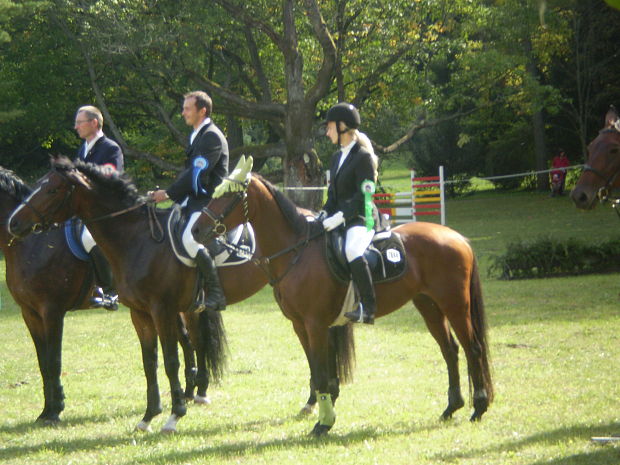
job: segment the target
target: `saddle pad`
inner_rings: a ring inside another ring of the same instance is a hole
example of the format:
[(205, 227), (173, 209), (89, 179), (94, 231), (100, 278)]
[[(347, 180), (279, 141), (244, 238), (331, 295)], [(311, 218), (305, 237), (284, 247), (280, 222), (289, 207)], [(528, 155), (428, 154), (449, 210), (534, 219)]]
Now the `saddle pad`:
[[(217, 267), (222, 267), (238, 265), (248, 262), (255, 252), (256, 247), (256, 243), (252, 227), (249, 223), (244, 225), (240, 225), (227, 233), (226, 239), (219, 237), (205, 245), (213, 258)], [(187, 220), (182, 214), (182, 210), (179, 205), (175, 205), (171, 209), (168, 219), (167, 226), (171, 245), (177, 259), (187, 266), (192, 267), (196, 267), (195, 261), (188, 255), (182, 242), (182, 236)]]
[[(382, 283), (397, 280), (404, 274), (407, 263), (405, 250), (399, 234), (393, 231), (386, 231), (376, 235), (364, 255), (369, 265), (374, 283)], [(339, 228), (326, 234), (326, 256), (329, 267), (334, 277), (343, 284), (350, 282), (350, 270), (344, 251), (344, 235)]]
[(78, 259), (82, 261), (89, 261), (89, 256), (81, 241), (81, 237), (84, 226), (81, 220), (75, 217), (66, 221), (64, 225), (64, 230), (66, 242), (71, 253)]

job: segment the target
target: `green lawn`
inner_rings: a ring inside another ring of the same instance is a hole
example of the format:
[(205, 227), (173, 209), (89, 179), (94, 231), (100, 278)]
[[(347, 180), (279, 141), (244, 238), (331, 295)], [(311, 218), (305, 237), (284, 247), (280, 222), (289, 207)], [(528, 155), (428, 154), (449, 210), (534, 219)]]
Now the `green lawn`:
[[(344, 387), (336, 407), (338, 419), (328, 438), (318, 441), (307, 436), (316, 418), (295, 418), (307, 395), (308, 369), (302, 350), (287, 320), (282, 317), (268, 288), (246, 302), (230, 307), (224, 314), (230, 345), (229, 370), (221, 385), (209, 389), (213, 402), (210, 407), (191, 406), (176, 435), (165, 436), (157, 432), (166, 419), (170, 403), (167, 381), (161, 363), (159, 376), (165, 412), (153, 422), (154, 434), (133, 433), (145, 406), (145, 389), (138, 343), (126, 309), (113, 313), (96, 310), (72, 313), (66, 318), (63, 375), (67, 406), (60, 427), (44, 429), (31, 424), (42, 408), (41, 387), (32, 342), (2, 280), (3, 265), (0, 272), (0, 413), (0, 464), (170, 464), (275, 464), (516, 464), (583, 464), (620, 464), (620, 446), (591, 444), (590, 437), (620, 432), (620, 379), (617, 356), (620, 339), (620, 282), (616, 274), (506, 282), (483, 276), (497, 399), (479, 424), (469, 424), (470, 405), (455, 414), (453, 421), (442, 422), (437, 419), (447, 403), (447, 374), (439, 349), (411, 305), (378, 321), (374, 327), (357, 328), (357, 368), (354, 384)], [(447, 224), (469, 237), (485, 269), (492, 254), (501, 252), (509, 240), (545, 234), (599, 241), (616, 235), (620, 222), (608, 207), (585, 214), (576, 211), (565, 197), (554, 199), (535, 193), (501, 194), (486, 192), (447, 202)], [(461, 353), (462, 389), (467, 392), (465, 362)]]

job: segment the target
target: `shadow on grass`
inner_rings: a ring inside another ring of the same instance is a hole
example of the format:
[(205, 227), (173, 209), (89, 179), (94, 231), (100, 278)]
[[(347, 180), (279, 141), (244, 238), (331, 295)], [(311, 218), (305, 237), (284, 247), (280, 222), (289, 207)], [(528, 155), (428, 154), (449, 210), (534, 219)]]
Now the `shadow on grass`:
[[(157, 444), (178, 439), (195, 437), (203, 440), (200, 447), (185, 451), (174, 450), (154, 457), (152, 453), (142, 459), (133, 457), (125, 463), (169, 464), (192, 460), (199, 457), (217, 457), (226, 458), (244, 455), (259, 455), (265, 450), (299, 448), (299, 447), (311, 449), (329, 444), (352, 445), (383, 436), (406, 435), (427, 432), (455, 424), (438, 421), (431, 421), (423, 425), (401, 424), (388, 431), (370, 427), (365, 427), (343, 435), (333, 432), (322, 438), (316, 438), (307, 434), (268, 440), (262, 442), (254, 440), (230, 442), (211, 447), (205, 444), (213, 436), (229, 435), (236, 432), (256, 432), (267, 427), (277, 427), (293, 422), (297, 423), (302, 422), (296, 414), (288, 417), (278, 419), (231, 424), (225, 424), (209, 428), (188, 430), (184, 430), (181, 421), (179, 434), (170, 436), (159, 433), (147, 433), (126, 431), (106, 437), (67, 439), (41, 439), (40, 443), (23, 446), (6, 447), (0, 450), (0, 463), (5, 460), (18, 459), (39, 453), (43, 450), (48, 450), (53, 453), (60, 452), (65, 456), (85, 451), (112, 449), (125, 446), (147, 448), (152, 452)], [(77, 417), (72, 424), (101, 422), (102, 417)], [(35, 426), (29, 424), (10, 429), (13, 433), (31, 431)], [(314, 420), (306, 422), (308, 434), (314, 423)]]
[[(482, 458), (491, 454), (509, 451), (517, 453), (521, 450), (540, 444), (567, 444), (571, 442), (590, 442), (592, 436), (607, 436), (612, 432), (620, 432), (620, 423), (613, 422), (608, 424), (595, 426), (585, 425), (580, 425), (567, 428), (563, 428), (536, 433), (519, 439), (504, 441), (485, 448), (478, 448), (450, 453), (436, 454), (435, 458), (437, 462), (450, 462), (469, 459)], [(590, 451), (542, 461), (532, 462), (533, 465), (618, 465), (620, 457), (620, 450), (612, 445), (599, 445), (592, 443)]]

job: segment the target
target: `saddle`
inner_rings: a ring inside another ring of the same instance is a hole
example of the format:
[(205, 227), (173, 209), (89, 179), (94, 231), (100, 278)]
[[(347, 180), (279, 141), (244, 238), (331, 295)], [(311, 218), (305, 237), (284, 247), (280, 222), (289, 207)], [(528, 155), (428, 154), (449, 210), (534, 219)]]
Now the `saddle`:
[[(371, 243), (364, 255), (367, 261), (372, 275), (373, 283), (383, 283), (397, 280), (405, 273), (407, 262), (403, 243), (399, 234), (388, 229), (375, 234)], [(347, 261), (344, 249), (345, 241), (345, 232), (343, 228), (337, 228), (326, 233), (326, 256), (329, 267), (334, 277), (343, 284), (347, 284), (351, 281), (349, 265)]]
[(82, 243), (81, 237), (84, 226), (83, 222), (78, 218), (74, 217), (64, 222), (64, 232), (67, 245), (72, 254), (78, 259), (82, 261), (89, 261), (89, 256)]
[[(209, 243), (205, 244), (217, 267), (222, 267), (238, 265), (248, 262), (255, 252), (256, 247), (256, 243), (252, 226), (248, 223), (237, 227), (227, 233), (225, 239), (221, 237), (217, 237)], [(175, 205), (171, 208), (167, 224), (169, 236), (173, 251), (178, 259), (187, 266), (192, 267), (196, 266), (194, 260), (190, 258), (186, 251), (182, 241), (182, 235), (189, 218), (182, 213), (182, 207), (179, 205)]]

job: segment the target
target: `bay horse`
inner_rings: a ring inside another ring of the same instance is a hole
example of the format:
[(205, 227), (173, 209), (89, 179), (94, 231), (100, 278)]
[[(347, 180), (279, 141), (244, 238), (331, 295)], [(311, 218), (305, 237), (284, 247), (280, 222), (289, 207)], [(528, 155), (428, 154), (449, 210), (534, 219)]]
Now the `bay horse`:
[(588, 146), (588, 156), (587, 161), (579, 178), (570, 195), (573, 202), (579, 209), (588, 210), (595, 208), (597, 201), (603, 202), (609, 200), (618, 203), (618, 196), (614, 197), (614, 189), (620, 189), (620, 119), (616, 108), (611, 106), (605, 116), (605, 124), (597, 136)]
[[(261, 260), (269, 270), (275, 297), (284, 315), (290, 320), (308, 359), (312, 382), (319, 396), (319, 419), (311, 433), (316, 436), (326, 434), (336, 421), (330, 395), (330, 347), (327, 330), (339, 315), (347, 288), (332, 277), (325, 257), (325, 236), (321, 222), (310, 222), (297, 206), (263, 178), (250, 172), (250, 165), (243, 187), (226, 181), (220, 186), (194, 227), (193, 234), (204, 242), (224, 230), (245, 222), (252, 223), (261, 252), (266, 255)], [(411, 300), (422, 315), (429, 330), (439, 345), (447, 366), (449, 383), (448, 405), (442, 415), (445, 420), (464, 405), (460, 387), (458, 364), (458, 346), (450, 330), (450, 325), (464, 349), (467, 360), (469, 378), (473, 386), (473, 421), (480, 419), (494, 397), (486, 332), (487, 328), (477, 264), (473, 251), (465, 237), (446, 227), (429, 223), (409, 223), (393, 228), (404, 242), (408, 263), (404, 276), (393, 282), (376, 284), (377, 317), (386, 316)]]
[[(184, 266), (176, 259), (167, 240), (157, 242), (151, 239), (148, 210), (134, 185), (127, 177), (108, 173), (95, 166), (78, 161), (74, 164), (65, 157), (53, 157), (51, 171), (40, 180), (35, 191), (16, 209), (9, 222), (9, 231), (18, 236), (26, 233), (36, 226), (62, 221), (75, 215), (87, 223), (90, 231), (110, 263), (117, 281), (120, 301), (130, 308), (132, 319), (141, 342), (144, 368), (147, 379), (147, 410), (137, 429), (147, 429), (152, 418), (161, 412), (156, 376), (156, 336), (160, 336), (167, 375), (170, 379), (173, 401), (172, 413), (163, 430), (174, 431), (178, 420), (185, 412), (185, 406), (178, 394), (178, 359), (176, 349), (169, 343), (172, 316), (187, 309), (193, 299), (193, 287), (196, 280), (196, 269)], [(268, 281), (268, 275), (253, 260), (241, 265), (219, 268), (220, 278), (228, 303), (233, 304), (249, 297), (262, 288)], [(330, 331), (330, 343), (336, 348), (333, 360), (334, 371), (346, 382), (351, 376), (353, 333), (349, 328)], [(221, 350), (211, 356), (211, 373), (218, 373), (223, 355)], [(199, 319), (217, 317), (216, 333), (221, 332), (219, 312), (202, 312)], [(309, 413), (317, 400), (313, 389), (301, 413)], [(158, 223), (169, 211), (156, 210)], [(196, 314), (185, 314), (191, 318), (197, 318)], [(200, 365), (197, 382), (201, 380)], [(213, 345), (218, 348), (217, 340)]]
[[(13, 171), (0, 167), (0, 249), (5, 257), (6, 281), (10, 293), (21, 310), (22, 316), (34, 343), (43, 384), (44, 406), (36, 421), (46, 424), (57, 424), (60, 420), (60, 415), (64, 408), (64, 392), (60, 377), (62, 362), (62, 349), (64, 318), (67, 312), (92, 308), (90, 301), (95, 287), (93, 272), (90, 264), (75, 257), (66, 243), (64, 229), (54, 228), (17, 240), (9, 235), (7, 227), (9, 215), (33, 192)], [(184, 353), (186, 383), (185, 398), (194, 398), (196, 371), (196, 362), (188, 328), (195, 345), (198, 340), (197, 322), (189, 318), (186, 324), (180, 317), (177, 323), (179, 332), (178, 337)], [(205, 402), (207, 385), (202, 382), (198, 387), (197, 402)]]

